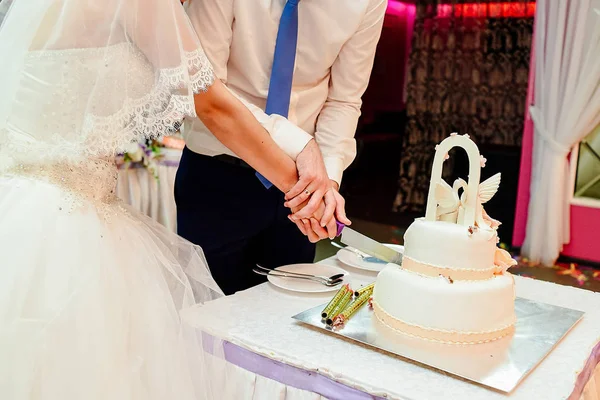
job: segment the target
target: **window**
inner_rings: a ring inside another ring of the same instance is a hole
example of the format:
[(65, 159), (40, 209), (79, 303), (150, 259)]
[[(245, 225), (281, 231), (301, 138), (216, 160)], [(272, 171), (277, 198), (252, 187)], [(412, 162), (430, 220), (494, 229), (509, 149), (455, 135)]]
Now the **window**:
[(577, 158), (575, 177), (574, 194), (573, 203), (600, 208), (600, 125), (579, 144), (578, 151), (573, 156)]

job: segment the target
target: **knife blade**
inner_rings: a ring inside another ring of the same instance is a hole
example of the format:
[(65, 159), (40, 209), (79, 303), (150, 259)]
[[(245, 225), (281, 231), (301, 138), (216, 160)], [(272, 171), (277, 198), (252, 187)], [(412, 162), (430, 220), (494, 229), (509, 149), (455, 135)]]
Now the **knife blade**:
[(341, 242), (347, 245), (355, 248), (370, 255), (390, 263), (392, 263), (400, 265), (402, 261), (402, 254), (390, 248), (385, 246), (370, 238), (350, 228), (349, 228), (338, 222), (338, 236), (341, 236)]

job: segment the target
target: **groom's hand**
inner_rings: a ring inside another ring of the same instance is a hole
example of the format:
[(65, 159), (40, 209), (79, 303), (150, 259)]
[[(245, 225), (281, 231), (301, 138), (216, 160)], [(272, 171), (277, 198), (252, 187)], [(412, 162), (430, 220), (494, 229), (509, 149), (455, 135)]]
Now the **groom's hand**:
[(320, 150), (314, 138), (306, 146), (296, 159), (296, 163), (299, 177), (299, 181), (286, 194), (285, 198), (286, 202), (284, 205), (291, 209), (298, 208), (303, 205), (300, 215), (294, 215), (298, 219), (307, 219), (315, 214), (327, 193), (331, 187), (331, 183), (327, 174)]

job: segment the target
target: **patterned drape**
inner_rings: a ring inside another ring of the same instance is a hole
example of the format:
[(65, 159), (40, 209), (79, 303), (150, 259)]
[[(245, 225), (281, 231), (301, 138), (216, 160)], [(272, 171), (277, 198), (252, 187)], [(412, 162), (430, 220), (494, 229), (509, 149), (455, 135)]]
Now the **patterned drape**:
[[(503, 4), (497, 1), (417, 0), (417, 11), (407, 86), (407, 106), (408, 124), (403, 144), (398, 194), (393, 209), (401, 211), (422, 212), (426, 202), (435, 145), (454, 132), (469, 133), (478, 145), (493, 144), (513, 146), (521, 145), (533, 27), (534, 2), (518, 1)], [(445, 169), (446, 177), (452, 173), (452, 158)]]

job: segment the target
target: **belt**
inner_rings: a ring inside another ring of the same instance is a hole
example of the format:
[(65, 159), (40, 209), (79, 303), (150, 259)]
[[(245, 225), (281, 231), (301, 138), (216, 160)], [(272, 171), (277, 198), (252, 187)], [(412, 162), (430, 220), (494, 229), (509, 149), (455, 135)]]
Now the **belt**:
[(243, 168), (250, 169), (254, 169), (244, 161), (242, 159), (228, 155), (224, 154), (220, 155), (218, 155), (213, 157), (214, 159), (230, 164), (242, 167)]

